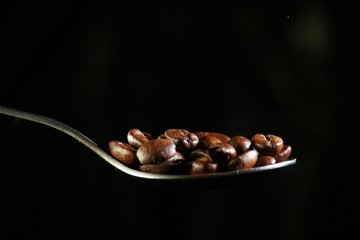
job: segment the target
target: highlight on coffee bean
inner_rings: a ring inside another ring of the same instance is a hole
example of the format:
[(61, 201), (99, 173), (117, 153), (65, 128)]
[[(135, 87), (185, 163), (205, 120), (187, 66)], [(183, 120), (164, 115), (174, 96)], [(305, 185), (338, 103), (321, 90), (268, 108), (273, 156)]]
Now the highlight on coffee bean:
[(150, 134), (134, 128), (129, 131), (127, 135), (127, 143), (114, 140), (109, 142), (109, 149), (112, 156), (122, 163), (134, 169), (149, 173), (164, 174), (202, 174), (232, 171), (239, 171), (252, 168), (275, 164), (287, 160), (290, 156), (292, 150), (289, 145), (285, 145), (283, 139), (272, 134), (265, 135), (261, 134), (256, 134), (250, 139), (240, 135), (231, 137), (221, 133), (201, 131), (193, 133), (183, 129), (168, 129), (162, 134), (155, 138)]

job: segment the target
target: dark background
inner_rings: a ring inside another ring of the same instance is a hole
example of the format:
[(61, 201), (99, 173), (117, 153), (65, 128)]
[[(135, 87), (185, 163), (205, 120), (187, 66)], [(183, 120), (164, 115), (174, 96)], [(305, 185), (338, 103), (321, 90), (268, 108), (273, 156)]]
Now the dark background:
[(352, 4), (321, 1), (278, 1), (229, 4), (221, 1), (208, 1), (199, 5), (188, 1), (158, 5), (133, 2), (113, 4), (89, 2), (54, 1), (39, 3), (12, 1), (1, 9), (1, 66), (0, 105), (33, 112), (57, 119), (84, 133), (106, 150), (109, 139), (124, 141), (129, 128), (138, 128), (157, 136), (168, 128), (183, 128), (193, 131), (208, 130), (249, 137), (256, 133), (272, 133), (280, 136), (293, 147), (293, 156), (298, 159), (297, 165), (266, 177), (240, 180), (225, 189), (191, 189), (159, 186), (137, 180), (118, 171), (70, 137), (41, 125), (0, 115), (1, 136), (0, 215), (3, 221), (0, 227), (0, 239), (10, 239), (25, 236), (29, 239), (79, 239), (122, 238), (131, 234), (149, 239), (154, 237), (172, 239), (210, 239), (250, 237), (254, 238), (299, 239), (352, 236), (359, 225), (356, 176), (353, 166), (357, 163), (355, 133), (357, 126), (354, 120), (357, 105), (355, 100), (359, 48), (357, 35), (359, 7)]

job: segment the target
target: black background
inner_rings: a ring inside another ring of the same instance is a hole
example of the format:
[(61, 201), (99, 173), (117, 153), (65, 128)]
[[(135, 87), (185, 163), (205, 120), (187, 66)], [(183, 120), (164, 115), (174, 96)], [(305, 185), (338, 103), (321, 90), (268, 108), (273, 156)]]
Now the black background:
[(41, 125), (0, 115), (1, 137), (1, 214), (0, 239), (10, 239), (25, 236), (29, 239), (79, 239), (122, 238), (131, 234), (149, 239), (154, 237), (172, 239), (214, 239), (240, 237), (288, 239), (302, 239), (314, 237), (350, 237), (359, 224), (357, 217), (359, 211), (356, 196), (358, 190), (354, 168), (356, 163), (356, 124), (354, 120), (357, 105), (355, 99), (359, 48), (356, 33), (359, 27), (357, 16), (359, 8), (352, 4), (314, 1), (231, 3), (212, 1), (197, 4), (187, 1), (157, 5), (134, 2), (113, 4), (91, 2), (51, 1), (40, 3), (14, 1), (1, 8), (1, 68), (0, 105), (33, 112), (57, 119), (84, 133), (105, 150), (110, 139), (124, 141), (129, 128), (138, 128), (156, 136), (168, 128), (183, 128), (193, 131), (208, 130), (249, 137), (256, 133), (272, 133), (280, 136), (293, 147), (293, 156), (299, 160), (296, 166), (265, 177), (238, 181), (231, 186), (222, 189), (176, 188), (170, 184), (161, 187), (129, 177), (118, 171), (70, 137)]

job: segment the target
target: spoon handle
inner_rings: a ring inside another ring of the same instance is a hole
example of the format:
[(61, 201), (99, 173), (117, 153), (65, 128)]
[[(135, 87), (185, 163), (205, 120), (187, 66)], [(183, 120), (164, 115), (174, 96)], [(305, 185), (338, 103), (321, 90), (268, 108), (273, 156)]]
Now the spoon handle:
[(40, 115), (35, 114), (27, 112), (0, 106), (0, 114), (2, 114), (22, 119), (42, 124), (58, 130), (68, 135), (77, 140), (84, 145), (93, 151), (105, 160), (117, 168), (125, 172), (129, 172), (129, 168), (121, 164), (115, 159), (107, 153), (97, 146), (97, 144), (80, 132), (69, 126), (57, 120)]
[(42, 124), (58, 130), (67, 134), (84, 144), (89, 144), (97, 146), (97, 144), (83, 134), (69, 126), (61, 122), (54, 119), (39, 115), (27, 112), (0, 106), (0, 113), (6, 115), (26, 120)]

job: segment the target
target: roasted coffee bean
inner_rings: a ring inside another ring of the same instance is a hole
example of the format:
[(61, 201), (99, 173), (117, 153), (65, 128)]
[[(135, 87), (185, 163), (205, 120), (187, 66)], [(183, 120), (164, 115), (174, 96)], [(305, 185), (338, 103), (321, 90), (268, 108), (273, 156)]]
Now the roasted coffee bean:
[(227, 163), (236, 156), (236, 151), (231, 145), (224, 142), (220, 142), (218, 143), (212, 144), (211, 149), (209, 149), (210, 154), (211, 158), (214, 163), (217, 163), (217, 171), (221, 172), (227, 170)]
[(181, 153), (177, 152), (172, 157), (165, 161), (158, 164), (148, 164), (140, 166), (140, 170), (144, 172), (162, 174), (171, 174), (169, 173), (177, 174), (181, 174), (184, 172), (184, 168), (183, 163), (185, 162), (185, 158), (184, 157)]
[(154, 139), (156, 140), (151, 140), (147, 142), (144, 142), (137, 151), (136, 155), (139, 160), (141, 164), (149, 164), (160, 163), (170, 159), (172, 157), (177, 153), (176, 148), (176, 146), (171, 140), (167, 139)]
[(195, 134), (199, 139), (205, 136), (209, 135), (210, 132), (202, 131), (198, 132), (195, 133)]
[(236, 156), (236, 152), (235, 148), (231, 145), (227, 143), (223, 142), (219, 142), (211, 145), (210, 150), (214, 157), (215, 157), (216, 161), (228, 161), (232, 159)]
[(288, 159), (290, 155), (292, 150), (291, 148), (292, 147), (288, 145), (284, 145), (282, 149), (275, 157), (275, 158), (277, 162), (281, 162), (286, 160)]
[(211, 156), (210, 150), (206, 149), (196, 149), (189, 154), (189, 158), (191, 159), (191, 162), (187, 162), (185, 165), (187, 169), (187, 173), (192, 175), (195, 174), (213, 173), (217, 171), (217, 164), (213, 162), (213, 160)]
[(182, 162), (176, 162), (169, 160), (168, 160), (158, 164), (150, 164), (142, 165), (139, 167), (140, 171), (147, 172), (147, 173), (162, 174), (181, 173), (183, 170)]
[(257, 161), (258, 156), (258, 152), (255, 150), (250, 150), (237, 156), (233, 159), (227, 164), (228, 168), (228, 170), (232, 171), (236, 171), (248, 169), (252, 168), (256, 163)]
[(143, 143), (148, 141), (152, 139), (152, 137), (149, 133), (143, 132), (138, 129), (134, 129), (136, 128), (129, 130), (127, 137), (128, 142), (131, 146), (135, 148), (139, 148)]
[(108, 145), (109, 145), (109, 149), (112, 155), (118, 160), (127, 165), (132, 165), (136, 163), (137, 162), (136, 153), (135, 149), (128, 144), (117, 141), (110, 141)]
[(283, 146), (283, 141), (280, 137), (270, 134), (269, 134), (265, 136), (262, 134), (255, 134), (252, 138), (252, 142), (254, 146), (259, 153), (263, 155), (270, 156), (275, 156), (282, 150)]
[(184, 162), (185, 160), (184, 156), (179, 152), (176, 152), (175, 155), (174, 155), (170, 158), (166, 161), (177, 162)]
[(213, 161), (210, 150), (206, 149), (195, 149), (189, 154), (189, 158), (192, 160), (199, 160), (213, 162)]
[(287, 160), (290, 155), (292, 150), (289, 145), (284, 145), (283, 141), (280, 137), (269, 134), (270, 135), (255, 134), (250, 140), (242, 136), (235, 136), (231, 138), (229, 136), (216, 132), (200, 132), (192, 133), (184, 129), (169, 129), (155, 139), (152, 139), (151, 135), (134, 128), (129, 131), (127, 136), (129, 144), (116, 141), (109, 141), (109, 148), (112, 155), (121, 162), (131, 167), (148, 173), (165, 174), (203, 174), (226, 171), (238, 171), (246, 169), (274, 164)]
[(216, 132), (210, 132), (209, 135), (211, 135), (217, 138), (223, 142), (229, 142), (231, 138), (228, 136), (227, 135)]
[(230, 144), (235, 148), (237, 155), (239, 155), (249, 150), (251, 145), (251, 141), (248, 139), (242, 136), (235, 136), (234, 138), (233, 136), (229, 142), (229, 144)]
[(167, 139), (165, 135), (166, 134), (161, 134), (156, 138), (159, 139)]
[(198, 143), (199, 141), (198, 137), (195, 134), (188, 131), (184, 129), (169, 129), (165, 131), (165, 136), (169, 139), (174, 142), (178, 150), (183, 151), (181, 150), (186, 150), (194, 148)]
[(216, 161), (227, 161), (235, 157), (236, 156), (236, 152), (235, 148), (231, 145), (227, 143), (222, 141), (216, 137), (210, 134), (206, 134), (208, 135), (203, 135), (199, 140), (199, 144), (200, 146), (210, 150)]
[(256, 164), (255, 163), (254, 167), (258, 167), (263, 166), (275, 164), (276, 162), (275, 158), (270, 156), (261, 156), (259, 157), (258, 158)]
[(215, 173), (217, 170), (217, 164), (209, 161), (199, 160), (201, 159), (197, 160), (196, 160), (186, 163), (188, 169), (188, 174), (192, 175), (197, 174)]
[(221, 141), (226, 142), (230, 141), (231, 138), (228, 136), (227, 135), (216, 132), (196, 132), (195, 134), (197, 135), (199, 139), (202, 137), (210, 135), (215, 137), (217, 138)]
[(218, 143), (222, 143), (223, 142), (219, 139), (211, 135), (204, 135), (199, 138), (199, 146), (202, 147), (209, 149), (211, 149), (213, 145)]

